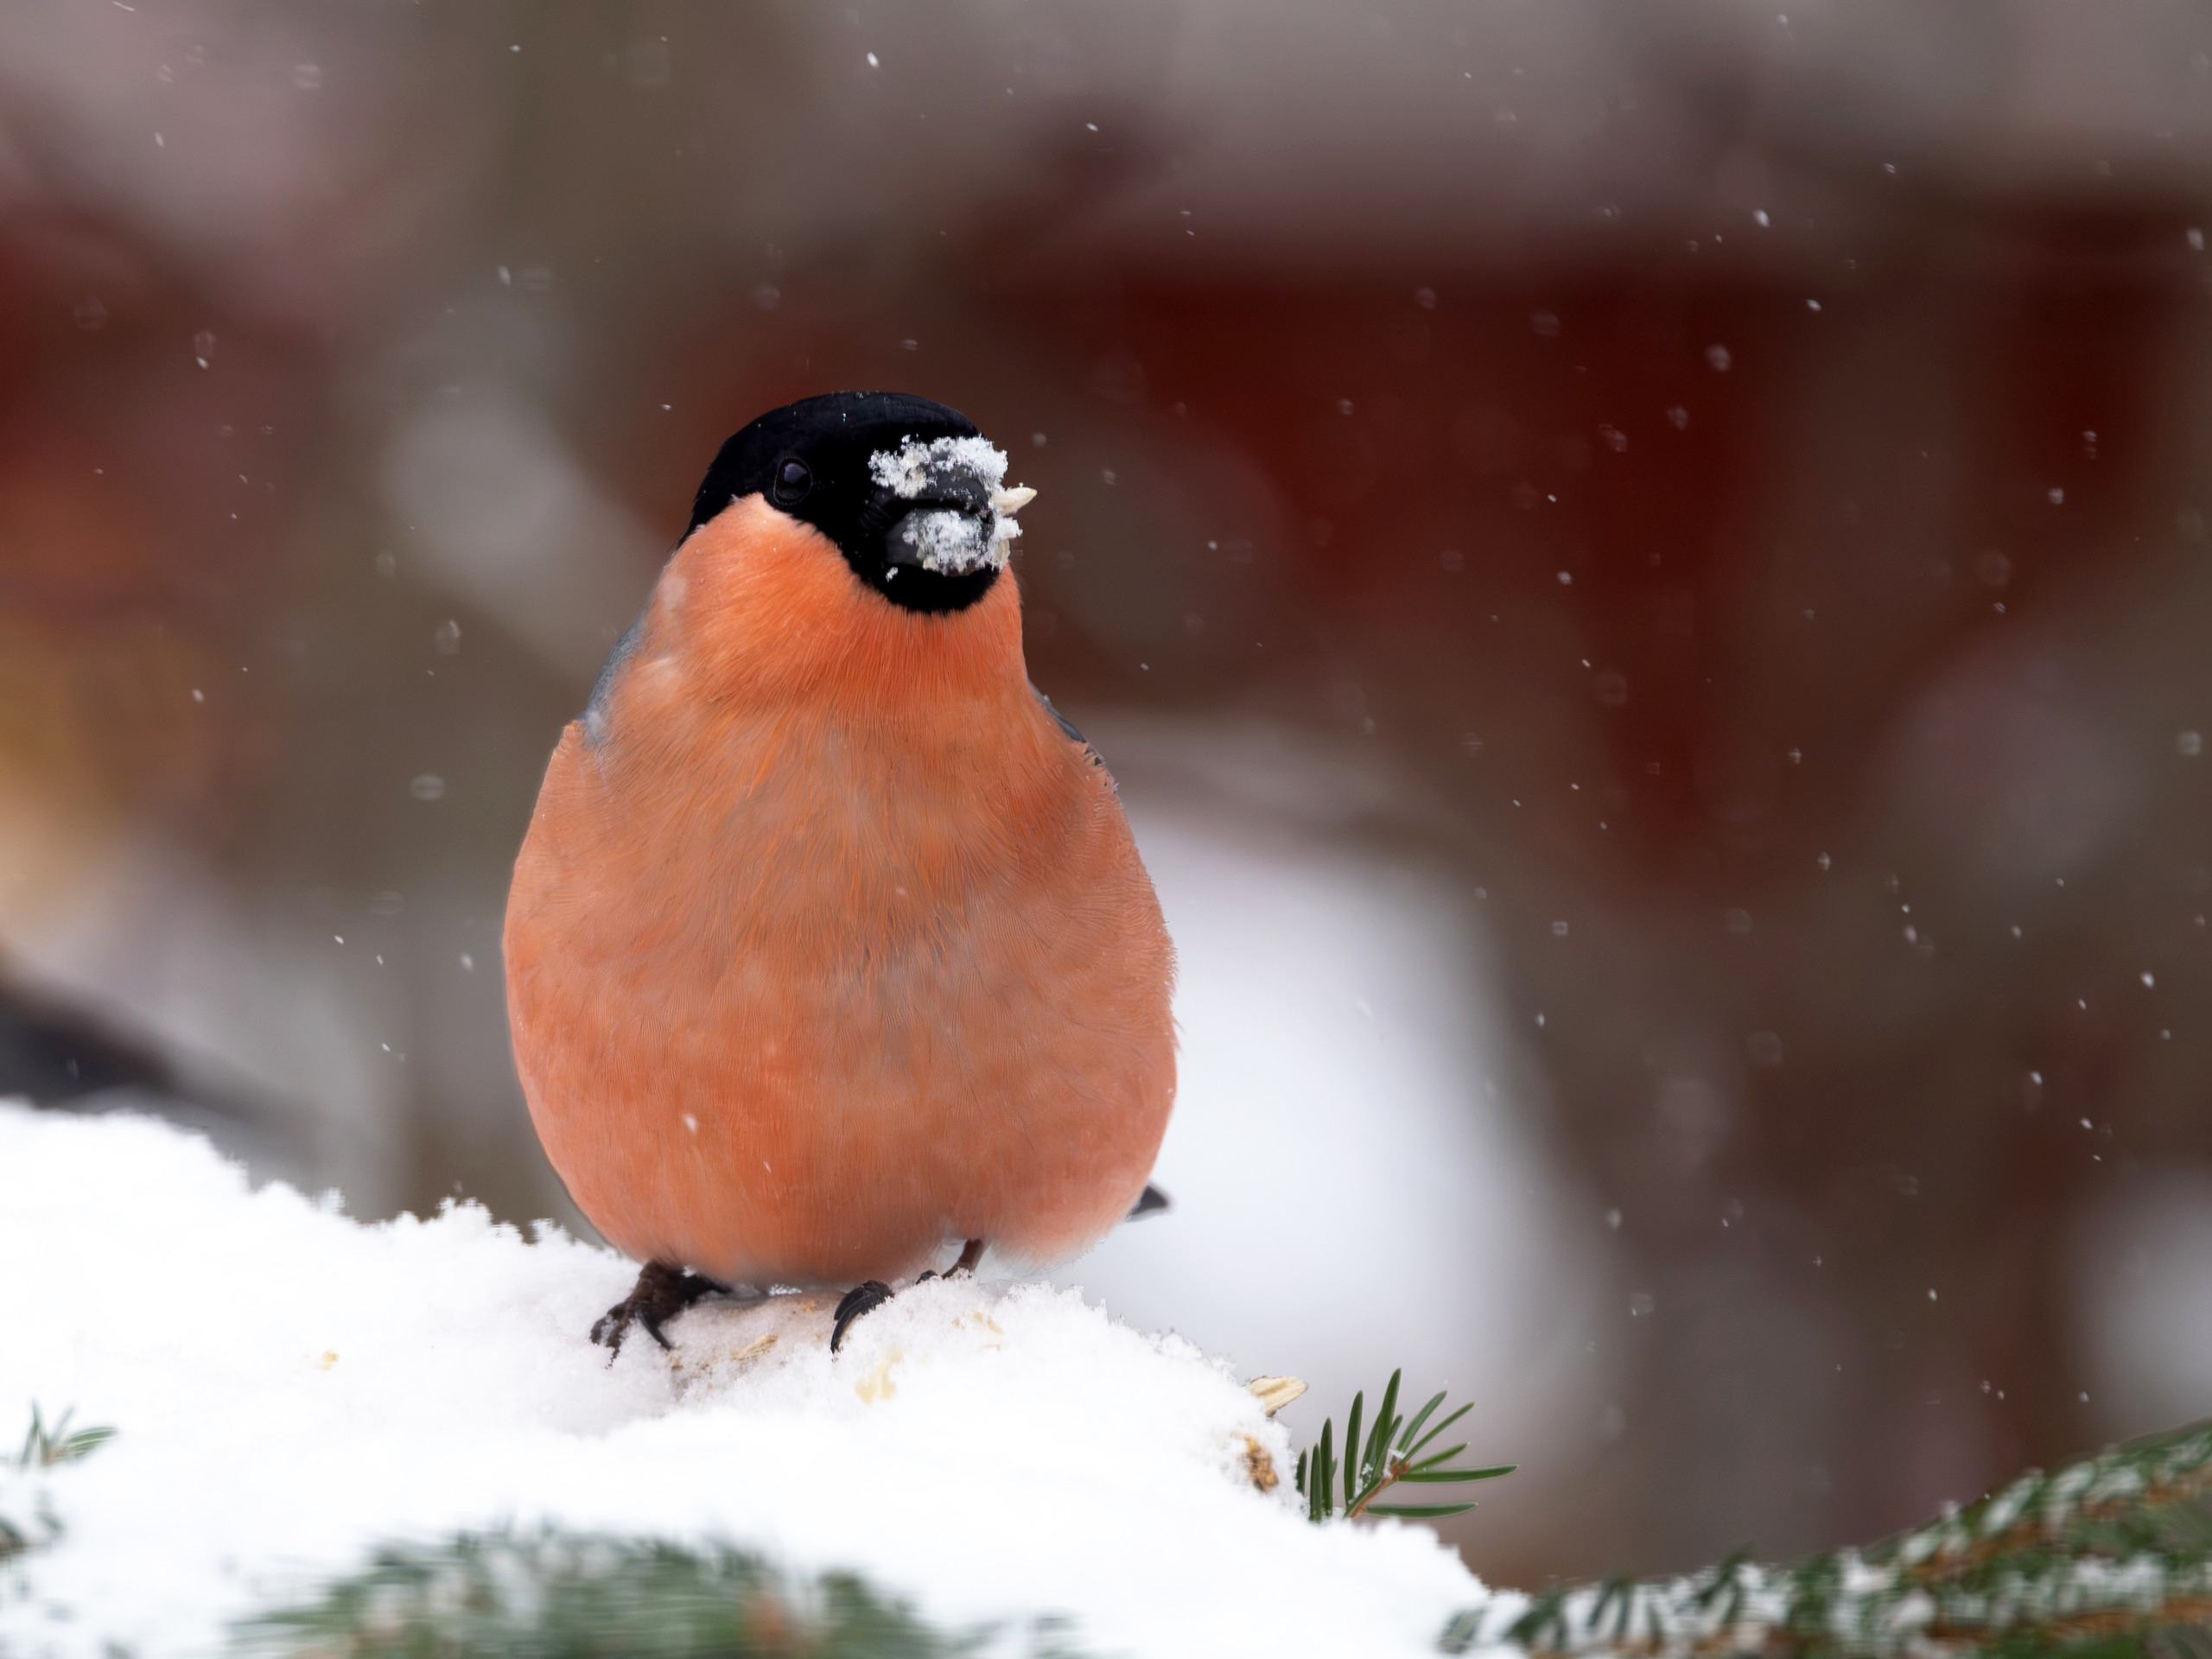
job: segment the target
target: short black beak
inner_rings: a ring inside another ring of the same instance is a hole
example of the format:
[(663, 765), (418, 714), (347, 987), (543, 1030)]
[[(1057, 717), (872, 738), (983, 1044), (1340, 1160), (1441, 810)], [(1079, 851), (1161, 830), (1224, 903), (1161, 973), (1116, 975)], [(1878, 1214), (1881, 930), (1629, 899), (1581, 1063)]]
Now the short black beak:
[(953, 512), (974, 525), (970, 534), (977, 540), (987, 539), (993, 526), (988, 494), (980, 479), (945, 480), (929, 496), (907, 499), (891, 498), (886, 505), (894, 515), (884, 537), (887, 563), (895, 566), (923, 566), (925, 538), (915, 532), (918, 527), (910, 522), (918, 514)]
[(1011, 539), (1019, 532), (1011, 518), (1034, 492), (1001, 490), (973, 467), (957, 463), (935, 468), (925, 490), (912, 496), (886, 494), (885, 509), (896, 514), (882, 535), (887, 576), (903, 569), (925, 569), (942, 575), (1003, 567)]

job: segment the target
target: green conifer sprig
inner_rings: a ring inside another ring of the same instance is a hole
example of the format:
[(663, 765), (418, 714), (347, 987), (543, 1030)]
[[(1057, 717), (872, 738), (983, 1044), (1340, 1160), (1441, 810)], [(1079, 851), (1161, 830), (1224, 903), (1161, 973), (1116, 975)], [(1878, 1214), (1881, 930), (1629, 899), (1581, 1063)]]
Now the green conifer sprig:
[(1361, 1437), (1365, 1395), (1357, 1392), (1347, 1418), (1341, 1471), (1333, 1438), (1333, 1419), (1325, 1419), (1317, 1445), (1300, 1454), (1296, 1467), (1296, 1489), (1307, 1501), (1307, 1518), (1317, 1525), (1333, 1517), (1340, 1472), (1344, 1518), (1355, 1520), (1364, 1515), (1432, 1518), (1459, 1514), (1475, 1506), (1471, 1503), (1383, 1504), (1375, 1499), (1394, 1485), (1458, 1484), (1497, 1478), (1513, 1472), (1516, 1465), (1459, 1470), (1446, 1466), (1467, 1448), (1464, 1442), (1425, 1456), (1425, 1451), (1471, 1408), (1465, 1403), (1431, 1426), (1430, 1419), (1447, 1397), (1440, 1389), (1407, 1423), (1396, 1412), (1402, 1371), (1394, 1370), (1364, 1442)]
[(0, 1455), (0, 1563), (27, 1554), (59, 1539), (62, 1530), (41, 1481), (26, 1478), (62, 1464), (78, 1461), (114, 1436), (116, 1430), (107, 1427), (69, 1431), (73, 1409), (66, 1409), (53, 1425), (46, 1424), (41, 1408), (34, 1402), (29, 1427), (19, 1452), (11, 1457)]
[(2031, 1471), (1978, 1502), (1866, 1548), (1831, 1551), (1779, 1567), (1751, 1563), (1747, 1549), (1690, 1577), (1637, 1582), (1624, 1577), (1560, 1587), (1529, 1600), (1508, 1598), (1453, 1619), (1439, 1645), (1448, 1654), (1509, 1642), (1538, 1659), (1905, 1659), (1924, 1656), (2007, 1659), (2212, 1659), (2212, 1424), (2202, 1424), (2120, 1447), (2050, 1472)]
[(23, 1470), (48, 1467), (80, 1459), (115, 1436), (117, 1430), (107, 1426), (69, 1431), (74, 1408), (65, 1409), (59, 1419), (50, 1426), (44, 1422), (39, 1405), (32, 1403), (30, 1424), (14, 1465)]
[[(785, 1655), (816, 1659), (963, 1659), (1002, 1634), (991, 1627), (953, 1634), (934, 1628), (901, 1602), (854, 1573), (832, 1572), (814, 1580), (782, 1573), (757, 1554), (724, 1543), (697, 1544), (551, 1529), (461, 1534), (446, 1541), (382, 1548), (365, 1570), (331, 1584), (313, 1599), (255, 1617), (234, 1631), (233, 1653), (307, 1659), (728, 1659)], [(1065, 1621), (1039, 1619), (1024, 1630), (1027, 1659), (1077, 1659)]]

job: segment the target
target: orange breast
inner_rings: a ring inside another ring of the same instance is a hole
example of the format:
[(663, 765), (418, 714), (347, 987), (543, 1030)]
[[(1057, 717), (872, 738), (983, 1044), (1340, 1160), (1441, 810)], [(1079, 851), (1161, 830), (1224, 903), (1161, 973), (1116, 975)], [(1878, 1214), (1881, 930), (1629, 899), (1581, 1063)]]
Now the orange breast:
[(1079, 1251), (1128, 1211), (1149, 1173), (1173, 1102), (1172, 947), (1109, 779), (1033, 699), (1020, 658), (1017, 594), (1006, 579), (969, 611), (932, 617), (902, 611), (858, 583), (827, 541), (748, 498), (693, 535), (670, 565), (595, 721), (570, 724), (556, 752), (515, 873), (505, 939), (517, 1062), (539, 1135), (575, 1200), (612, 1243), (638, 1258), (690, 1266), (724, 1281), (842, 1284), (916, 1271), (949, 1241), (979, 1236), (1016, 1262), (1041, 1264)]

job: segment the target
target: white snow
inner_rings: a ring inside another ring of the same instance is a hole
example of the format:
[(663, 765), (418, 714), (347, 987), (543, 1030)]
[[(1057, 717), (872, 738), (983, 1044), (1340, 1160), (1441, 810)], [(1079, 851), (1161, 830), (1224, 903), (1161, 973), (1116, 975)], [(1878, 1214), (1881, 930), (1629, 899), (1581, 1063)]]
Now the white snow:
[[(1003, 568), (1008, 558), (1010, 540), (1020, 532), (1015, 521), (992, 517), (987, 527), (984, 521), (954, 510), (933, 509), (912, 512), (900, 520), (895, 531), (921, 568), (938, 574), (963, 575), (989, 566)], [(899, 565), (893, 563), (886, 575), (896, 576)]]
[[(635, 1338), (612, 1367), (583, 1332), (630, 1282), (630, 1263), (546, 1228), (533, 1243), (472, 1206), (367, 1226), (278, 1184), (256, 1190), (198, 1139), (149, 1118), (74, 1118), (0, 1104), (0, 1440), (20, 1430), (33, 1406), (120, 1431), (114, 1441), (44, 1480), (64, 1536), (28, 1560), (31, 1598), (0, 1598), (0, 1648), (93, 1655), (111, 1641), (147, 1656), (207, 1649), (228, 1621), (360, 1564), (372, 1542), (537, 1521), (756, 1546), (797, 1569), (855, 1566), (946, 1625), (1064, 1614), (1084, 1651), (1140, 1656), (1423, 1654), (1483, 1587), (1426, 1529), (1396, 1523), (1312, 1528), (1291, 1505), (1289, 1440), (1243, 1385), (1269, 1357), (1248, 1356), (1246, 1371), (1118, 1323), (1071, 1288), (965, 1281), (918, 1286), (855, 1326), (842, 1356), (826, 1352), (827, 1300), (789, 1297), (752, 1308), (708, 1302), (673, 1325), (673, 1357)], [(1252, 1484), (1255, 1444), (1283, 1478), (1272, 1494)]]
[(875, 452), (870, 459), (871, 474), (880, 486), (906, 499), (918, 497), (946, 474), (965, 471), (981, 480), (988, 491), (995, 491), (1002, 483), (1009, 463), (1006, 454), (982, 436), (957, 438), (938, 438), (925, 444), (908, 436), (898, 449)]
[(923, 569), (955, 575), (1007, 563), (1011, 541), (1021, 532), (1014, 518), (999, 511), (997, 502), (1008, 465), (1007, 456), (982, 437), (940, 438), (925, 443), (908, 436), (898, 448), (875, 452), (870, 458), (871, 474), (878, 485), (903, 499), (917, 499), (931, 491), (971, 492), (978, 482), (989, 508), (981, 517), (945, 509), (914, 510), (901, 520), (897, 531)]

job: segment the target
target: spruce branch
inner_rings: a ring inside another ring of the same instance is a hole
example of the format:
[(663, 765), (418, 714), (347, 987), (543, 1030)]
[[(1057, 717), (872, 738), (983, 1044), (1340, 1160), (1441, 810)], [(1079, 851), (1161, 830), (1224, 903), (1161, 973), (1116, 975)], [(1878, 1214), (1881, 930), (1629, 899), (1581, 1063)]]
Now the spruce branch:
[(14, 1465), (21, 1470), (48, 1467), (80, 1459), (115, 1436), (117, 1430), (108, 1427), (92, 1427), (71, 1432), (68, 1426), (73, 1416), (73, 1408), (64, 1410), (60, 1418), (50, 1427), (44, 1422), (40, 1407), (33, 1402), (30, 1424)]
[[(315, 1599), (255, 1617), (235, 1629), (233, 1653), (315, 1659), (441, 1659), (478, 1655), (507, 1659), (745, 1659), (745, 1656), (804, 1655), (809, 1659), (965, 1659), (1001, 1633), (989, 1628), (954, 1635), (934, 1629), (903, 1604), (850, 1572), (804, 1580), (779, 1572), (758, 1554), (725, 1543), (692, 1546), (659, 1540), (551, 1529), (461, 1534), (440, 1542), (383, 1548), (365, 1570), (327, 1586)], [(1028, 1659), (1077, 1659), (1065, 1620), (1039, 1618), (1024, 1631)]]
[(1439, 1644), (1446, 1654), (1505, 1642), (1541, 1659), (2212, 1659), (2212, 1424), (2202, 1424), (2113, 1449), (2049, 1473), (2033, 1471), (1976, 1503), (1866, 1548), (1830, 1551), (1779, 1567), (1753, 1564), (1746, 1549), (1689, 1577), (1636, 1582), (1625, 1577), (1554, 1588), (1531, 1599), (1506, 1598), (1453, 1619)]
[(73, 1410), (65, 1410), (56, 1421), (48, 1426), (38, 1404), (33, 1402), (29, 1427), (17, 1454), (0, 1457), (0, 1562), (5, 1562), (55, 1541), (63, 1529), (42, 1482), (35, 1478), (48, 1469), (81, 1459), (116, 1434), (109, 1427), (69, 1431)]
[(1357, 1394), (1347, 1418), (1341, 1471), (1333, 1438), (1333, 1419), (1325, 1419), (1317, 1445), (1300, 1453), (1296, 1467), (1296, 1490), (1306, 1499), (1308, 1520), (1319, 1525), (1334, 1516), (1340, 1471), (1344, 1518), (1388, 1515), (1408, 1518), (1431, 1518), (1459, 1514), (1474, 1507), (1473, 1503), (1385, 1504), (1375, 1501), (1382, 1493), (1400, 1484), (1459, 1484), (1497, 1478), (1513, 1472), (1515, 1465), (1466, 1469), (1446, 1466), (1467, 1448), (1464, 1442), (1424, 1456), (1427, 1449), (1471, 1408), (1465, 1403), (1432, 1426), (1429, 1421), (1446, 1399), (1446, 1391), (1438, 1391), (1408, 1422), (1396, 1412), (1402, 1370), (1394, 1370), (1364, 1440), (1361, 1436), (1365, 1402), (1363, 1390)]

